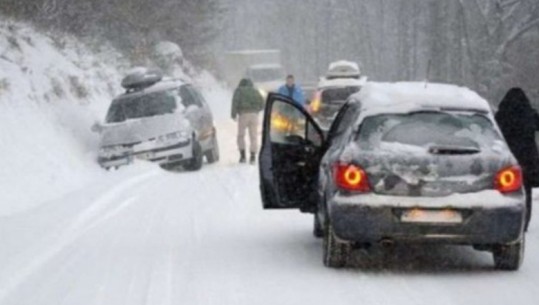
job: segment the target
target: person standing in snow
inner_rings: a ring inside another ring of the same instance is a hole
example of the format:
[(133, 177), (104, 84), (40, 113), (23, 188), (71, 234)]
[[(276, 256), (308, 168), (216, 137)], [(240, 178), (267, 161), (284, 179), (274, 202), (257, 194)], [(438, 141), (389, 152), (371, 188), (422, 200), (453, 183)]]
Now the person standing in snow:
[(246, 145), (245, 138), (246, 130), (248, 130), (250, 143), (250, 163), (253, 164), (256, 160), (256, 153), (258, 150), (258, 127), (259, 123), (258, 114), (264, 109), (264, 100), (259, 91), (254, 88), (253, 82), (249, 79), (242, 79), (234, 94), (232, 104), (231, 116), (233, 120), (237, 120), (238, 124), (237, 144), (240, 152), (240, 163), (246, 163)]
[(288, 75), (286, 79), (286, 84), (282, 86), (278, 89), (278, 93), (284, 96), (288, 97), (298, 104), (304, 107), (306, 106), (306, 99), (302, 89), (295, 83), (295, 79), (293, 75)]
[(497, 122), (508, 144), (510, 149), (522, 168), (524, 181), (527, 208), (525, 228), (527, 232), (531, 217), (532, 207), (532, 188), (539, 186), (539, 154), (535, 140), (535, 133), (539, 128), (539, 115), (532, 107), (529, 100), (524, 91), (520, 88), (512, 88), (506, 95), (500, 104), (499, 109), (495, 116)]

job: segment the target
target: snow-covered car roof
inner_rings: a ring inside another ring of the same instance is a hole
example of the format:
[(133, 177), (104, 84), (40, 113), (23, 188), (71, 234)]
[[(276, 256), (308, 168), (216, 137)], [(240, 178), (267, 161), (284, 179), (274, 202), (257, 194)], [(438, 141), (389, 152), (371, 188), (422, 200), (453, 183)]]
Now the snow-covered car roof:
[(330, 64), (328, 69), (327, 76), (332, 78), (339, 77), (359, 77), (361, 74), (361, 72), (358, 64), (354, 62), (344, 60), (340, 60)]
[(406, 113), (423, 110), (436, 110), (467, 111), (491, 113), (491, 108), (488, 102), (473, 91), (467, 88), (453, 85), (437, 84), (429, 84), (416, 82), (404, 83), (377, 83), (369, 82), (364, 86), (360, 92), (352, 96), (351, 100), (361, 104), (361, 110), (360, 122), (364, 117), (385, 113)]
[(334, 88), (345, 87), (363, 87), (367, 82), (367, 78), (363, 77), (359, 79), (349, 78), (337, 78), (333, 79), (321, 78), (319, 83), (318, 85), (318, 89)]
[(140, 90), (133, 91), (125, 93), (115, 98), (114, 101), (118, 100), (123, 99), (127, 97), (139, 96), (152, 93), (170, 90), (181, 86), (187, 84), (183, 81), (178, 79), (165, 78), (157, 83), (153, 85)]

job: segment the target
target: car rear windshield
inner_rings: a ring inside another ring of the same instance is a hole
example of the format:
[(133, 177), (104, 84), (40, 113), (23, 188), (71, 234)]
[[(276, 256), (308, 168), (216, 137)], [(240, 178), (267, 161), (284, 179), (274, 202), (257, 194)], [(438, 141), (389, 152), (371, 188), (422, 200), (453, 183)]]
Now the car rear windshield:
[(322, 103), (331, 104), (344, 104), (349, 97), (354, 94), (358, 92), (359, 92), (360, 88), (358, 87), (346, 87), (344, 88), (335, 88), (327, 89), (322, 92)]
[(430, 149), (436, 148), (445, 149), (480, 150), (486, 147), (492, 147), (495, 142), (501, 139), (490, 119), (481, 114), (465, 113), (425, 112), (418, 112), (409, 114), (386, 114), (366, 118), (361, 126), (357, 142), (362, 149), (398, 148), (415, 147)]
[(117, 123), (132, 119), (162, 115), (175, 112), (177, 108), (177, 104), (174, 92), (170, 91), (157, 92), (133, 97), (127, 97), (114, 101), (109, 110), (106, 120), (109, 123)]

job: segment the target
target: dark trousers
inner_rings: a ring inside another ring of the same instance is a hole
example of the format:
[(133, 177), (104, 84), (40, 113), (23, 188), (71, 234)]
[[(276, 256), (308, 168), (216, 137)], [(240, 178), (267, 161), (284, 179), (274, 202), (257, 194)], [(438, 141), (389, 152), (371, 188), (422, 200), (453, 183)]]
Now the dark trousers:
[(528, 231), (529, 224), (531, 219), (532, 211), (532, 187), (530, 184), (526, 183), (525, 184), (525, 188), (526, 212), (526, 216), (525, 231)]

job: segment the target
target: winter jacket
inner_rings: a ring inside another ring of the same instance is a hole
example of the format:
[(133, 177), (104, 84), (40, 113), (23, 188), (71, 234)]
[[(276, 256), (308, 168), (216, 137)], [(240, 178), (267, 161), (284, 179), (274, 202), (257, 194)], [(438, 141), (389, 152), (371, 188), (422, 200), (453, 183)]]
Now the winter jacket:
[(529, 100), (523, 90), (519, 88), (513, 88), (507, 94), (499, 105), (499, 110), (495, 116), (497, 122), (513, 154), (518, 161), (523, 170), (525, 184), (533, 186), (539, 186), (539, 154), (535, 140), (535, 133), (539, 128), (539, 116), (536, 111), (532, 108)]
[(259, 91), (255, 89), (253, 84), (251, 80), (247, 79), (242, 79), (233, 96), (231, 115), (232, 119), (236, 119), (237, 115), (245, 113), (257, 113), (263, 110), (264, 106), (264, 100)]
[(306, 106), (306, 99), (303, 90), (297, 85), (295, 85), (291, 88), (286, 85), (284, 85), (279, 88), (278, 93), (282, 95), (287, 96), (300, 105), (304, 107)]

